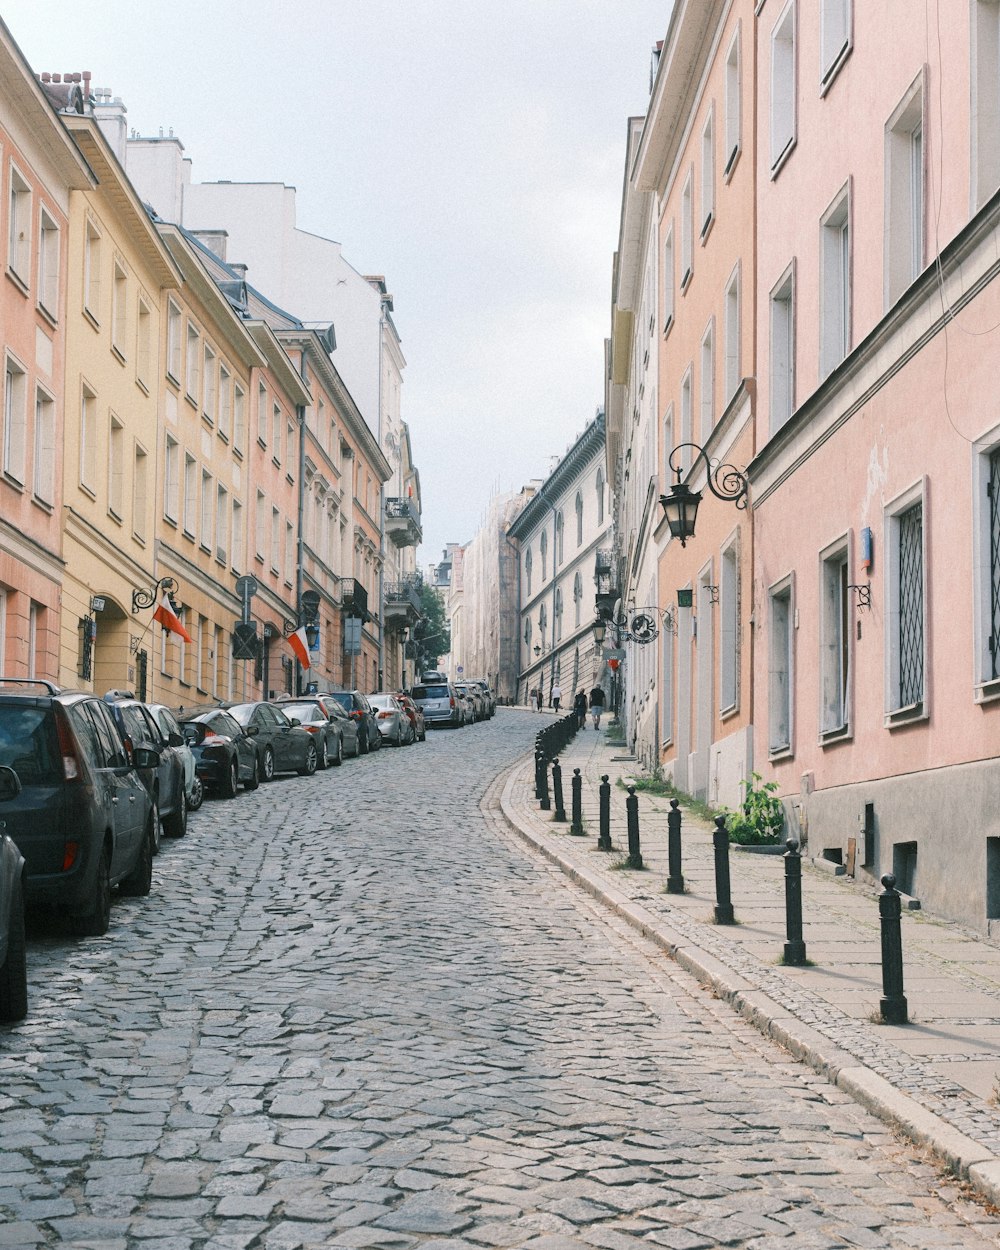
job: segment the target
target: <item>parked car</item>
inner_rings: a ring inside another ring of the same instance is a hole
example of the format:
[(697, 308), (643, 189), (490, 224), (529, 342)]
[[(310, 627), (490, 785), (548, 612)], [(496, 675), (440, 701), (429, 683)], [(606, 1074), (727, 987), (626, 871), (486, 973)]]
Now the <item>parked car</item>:
[(426, 725), (460, 727), (464, 720), (464, 710), (461, 698), (450, 684), (445, 681), (426, 680), (422, 683), (415, 685), (411, 690), (410, 695), (416, 706), (422, 710)]
[(490, 719), (495, 715), (496, 709), (496, 698), (487, 681), (482, 679), (478, 679), (467, 683), (480, 691), (485, 705), (486, 718)]
[(366, 696), (357, 689), (347, 691), (329, 691), (329, 696), (337, 701), (344, 709), (348, 716), (359, 725), (361, 732), (361, 753), (364, 754), (371, 750), (378, 750), (382, 742), (382, 737), (379, 731), (374, 712)]
[(176, 714), (195, 763), (196, 772), (203, 786), (224, 799), (235, 798), (240, 782), (248, 792), (257, 789), (260, 781), (260, 764), (254, 740), (256, 727), (245, 729), (224, 709), (214, 706), (179, 709)]
[(312, 735), (315, 741), (317, 752), (317, 767), (324, 770), (331, 765), (340, 766), (343, 761), (344, 750), (342, 725), (332, 719), (317, 699), (301, 700), (280, 701), (281, 710), (288, 716), (296, 719), (304, 730)]
[(184, 837), (187, 827), (187, 806), (184, 762), (181, 752), (185, 745), (182, 735), (175, 733), (165, 737), (146, 706), (130, 692), (112, 689), (103, 697), (113, 714), (130, 758), (137, 747), (149, 748), (157, 753), (158, 761), (153, 768), (139, 768), (140, 776), (152, 795), (158, 818), (156, 827), (154, 853), (158, 853), (160, 845), (160, 830), (169, 837)]
[(413, 735), (411, 741), (426, 741), (426, 735), (425, 718), (423, 712), (407, 694), (400, 692), (394, 692), (394, 696), (405, 712), (410, 723)]
[[(197, 811), (202, 804), (204, 793), (203, 783), (197, 772), (193, 753), (185, 740), (184, 745), (176, 747), (183, 761), (188, 812)], [(172, 710), (164, 705), (151, 703), (146, 705), (165, 739), (173, 734), (183, 738), (180, 723)]]
[(333, 694), (322, 693), (312, 695), (286, 696), (287, 700), (301, 705), (315, 703), (320, 707), (330, 720), (339, 727), (345, 757), (356, 758), (362, 751), (363, 724), (360, 720), (351, 718)]
[(375, 693), (368, 696), (370, 705), (375, 713), (378, 729), (384, 741), (398, 748), (411, 742), (411, 726), (405, 711), (393, 696), (387, 693)]
[(257, 730), (252, 736), (257, 750), (260, 779), (271, 782), (277, 773), (294, 771), (310, 777), (317, 769), (318, 753), (313, 737), (275, 705), (265, 702), (250, 702), (224, 705), (234, 719), (246, 730)]
[[(12, 1023), (22, 1019), (28, 1012), (24, 892), (25, 860), (8, 834), (0, 829), (0, 1024)], [(15, 799), (21, 791), (20, 780), (10, 767), (0, 767), (0, 804)]]
[(78, 934), (99, 936), (108, 930), (113, 886), (125, 894), (145, 895), (150, 892), (156, 809), (138, 770), (155, 771), (160, 759), (156, 750), (134, 746), (131, 760), (109, 705), (90, 692), (66, 691), (45, 680), (0, 679), (0, 764), (14, 769), (20, 781), (20, 792), (4, 804), (3, 819), (25, 862), (25, 902), (29, 909), (48, 904), (68, 917)]
[(481, 720), (485, 719), (485, 703), (480, 692), (465, 682), (455, 684), (455, 688), (466, 702), (467, 714), (467, 723), (476, 723)]

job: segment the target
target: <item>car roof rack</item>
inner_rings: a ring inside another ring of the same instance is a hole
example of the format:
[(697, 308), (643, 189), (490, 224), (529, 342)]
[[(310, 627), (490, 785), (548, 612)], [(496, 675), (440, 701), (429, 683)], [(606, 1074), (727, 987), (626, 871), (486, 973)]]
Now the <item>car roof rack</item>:
[(49, 694), (56, 694), (61, 692), (62, 688), (56, 684), (45, 679), (38, 679), (10, 677), (0, 677), (0, 687), (13, 686), (27, 686), (38, 685), (44, 687)]

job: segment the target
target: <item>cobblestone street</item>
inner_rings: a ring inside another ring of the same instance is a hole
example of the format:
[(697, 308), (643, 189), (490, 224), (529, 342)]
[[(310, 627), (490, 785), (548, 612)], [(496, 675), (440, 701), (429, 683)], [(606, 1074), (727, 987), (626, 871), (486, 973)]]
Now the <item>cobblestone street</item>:
[(499, 776), (530, 748), (539, 717), (501, 709), (494, 720), (469, 730), (428, 734), (427, 743), (365, 757), (309, 779), (282, 778), (232, 802), (207, 801), (182, 841), (165, 840), (148, 900), (116, 899), (108, 937), (89, 941), (36, 931), (29, 945), (32, 1008), (25, 1024), (0, 1033), (0, 1247), (73, 1246), (102, 1250), (295, 1250), (300, 1247), (464, 1249), (471, 1247), (669, 1247), (835, 1248), (995, 1246), (1000, 1222), (869, 1114), (770, 1043), (515, 839), (498, 813)]

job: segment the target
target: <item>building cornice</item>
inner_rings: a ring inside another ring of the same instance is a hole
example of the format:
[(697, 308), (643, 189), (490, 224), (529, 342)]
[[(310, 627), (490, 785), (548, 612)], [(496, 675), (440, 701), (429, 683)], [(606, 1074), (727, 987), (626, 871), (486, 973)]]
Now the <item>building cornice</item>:
[(569, 488), (587, 467), (596, 454), (605, 447), (605, 416), (600, 412), (580, 436), (541, 486), (510, 525), (508, 532), (511, 536), (523, 540), (540, 523), (548, 510), (552, 508), (562, 492)]

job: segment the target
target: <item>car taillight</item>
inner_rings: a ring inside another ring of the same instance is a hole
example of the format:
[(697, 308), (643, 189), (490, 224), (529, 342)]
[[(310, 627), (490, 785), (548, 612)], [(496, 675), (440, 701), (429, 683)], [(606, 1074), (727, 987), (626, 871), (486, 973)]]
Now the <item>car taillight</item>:
[(62, 871), (65, 872), (71, 869), (76, 860), (79, 849), (79, 843), (75, 842), (66, 842), (64, 845), (64, 857), (62, 865)]
[(201, 743), (202, 746), (214, 746), (227, 745), (231, 740), (228, 736), (212, 733), (207, 733)]
[[(59, 750), (62, 758), (65, 781), (81, 780), (82, 772), (76, 742), (68, 721), (66, 711), (59, 704), (54, 708)], [(75, 844), (67, 844), (74, 846), (75, 857)]]
[(299, 726), (304, 729), (311, 734), (315, 734), (319, 732), (321, 727), (315, 724), (307, 724)]
[(363, 713), (359, 710), (352, 710), (349, 714), (352, 719), (361, 720)]
[(456, 706), (454, 697), (450, 697), (449, 702), (450, 707), (454, 708)]
[(392, 713), (391, 711), (380, 711), (378, 714), (378, 719), (387, 719), (391, 717)]

